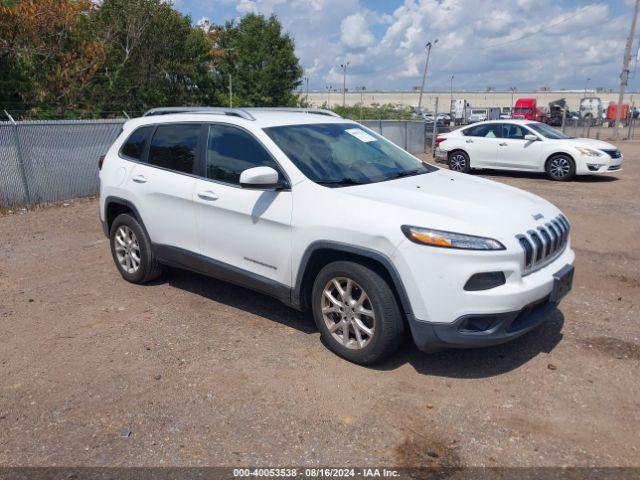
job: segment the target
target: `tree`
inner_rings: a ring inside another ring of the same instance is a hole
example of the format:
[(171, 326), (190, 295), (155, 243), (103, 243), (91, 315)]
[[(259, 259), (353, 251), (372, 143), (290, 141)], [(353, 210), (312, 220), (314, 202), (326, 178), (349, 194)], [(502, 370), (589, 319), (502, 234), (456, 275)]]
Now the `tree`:
[(91, 37), (84, 27), (88, 16), (96, 8), (91, 0), (0, 0), (0, 100), (20, 109), (36, 104), (45, 104), (51, 108), (60, 111), (78, 106), (88, 85), (104, 60), (104, 50), (101, 44)]
[(218, 88), (211, 63), (215, 53), (211, 36), (215, 33), (192, 27), (190, 18), (174, 10), (169, 3), (162, 0), (104, 0), (94, 17), (93, 24), (98, 36), (106, 47), (106, 61), (93, 88), (94, 101), (108, 110), (141, 110), (157, 106), (195, 104), (210, 104), (215, 101)]
[[(218, 45), (223, 54), (218, 63), (217, 70), (221, 83), (226, 83), (230, 74), (233, 82), (234, 104), (250, 106), (294, 106), (298, 103), (294, 90), (300, 85), (303, 72), (294, 51), (294, 43), (288, 34), (282, 32), (281, 24), (275, 16), (267, 18), (261, 15), (248, 14), (237, 22), (228, 22), (219, 34)], [(220, 98), (220, 103), (227, 103), (227, 97), (223, 94)]]

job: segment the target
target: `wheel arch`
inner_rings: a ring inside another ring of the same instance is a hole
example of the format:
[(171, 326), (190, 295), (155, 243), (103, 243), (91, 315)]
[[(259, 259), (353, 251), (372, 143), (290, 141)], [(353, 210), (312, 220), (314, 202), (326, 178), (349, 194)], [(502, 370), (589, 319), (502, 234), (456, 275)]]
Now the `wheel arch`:
[(141, 216), (138, 210), (134, 204), (128, 200), (122, 198), (120, 197), (110, 196), (105, 199), (104, 206), (104, 216), (105, 220), (103, 223), (103, 229), (107, 238), (110, 234), (110, 232), (113, 222), (118, 215), (125, 213), (129, 213), (136, 219), (143, 229), (148, 238), (148, 233)]
[(329, 263), (340, 260), (355, 262), (368, 267), (380, 274), (388, 283), (395, 295), (404, 317), (412, 315), (412, 311), (409, 299), (399, 274), (390, 259), (380, 252), (363, 247), (330, 241), (316, 241), (307, 247), (300, 263), (291, 297), (291, 305), (301, 310), (309, 309), (312, 286), (315, 279), (320, 270)]

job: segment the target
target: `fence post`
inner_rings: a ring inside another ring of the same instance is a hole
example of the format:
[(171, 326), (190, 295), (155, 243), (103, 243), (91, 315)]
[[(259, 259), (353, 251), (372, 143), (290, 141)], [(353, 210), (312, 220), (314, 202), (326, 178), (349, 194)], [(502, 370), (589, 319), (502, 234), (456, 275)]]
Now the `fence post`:
[(431, 151), (433, 155), (435, 151), (435, 139), (437, 135), (437, 126), (438, 104), (438, 98), (440, 98), (436, 96), (435, 101), (434, 115), (433, 120), (434, 122), (432, 139), (431, 144)]
[(5, 115), (7, 116), (12, 125), (14, 134), (14, 138), (18, 160), (18, 164), (20, 172), (22, 182), (25, 193), (26, 205), (31, 205), (31, 197), (26, 174), (26, 170), (24, 160), (21, 144), (19, 138), (19, 134), (17, 124), (11, 115), (5, 110), (4, 111)]
[(408, 151), (408, 120), (405, 120), (404, 123), (404, 131), (405, 129), (404, 136), (404, 149)]

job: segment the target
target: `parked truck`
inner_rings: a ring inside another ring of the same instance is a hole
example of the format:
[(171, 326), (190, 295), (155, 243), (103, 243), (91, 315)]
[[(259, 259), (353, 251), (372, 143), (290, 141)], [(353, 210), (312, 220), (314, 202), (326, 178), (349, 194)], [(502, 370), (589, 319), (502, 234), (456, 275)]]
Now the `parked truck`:
[(455, 123), (455, 125), (459, 125), (466, 124), (471, 108), (470, 103), (463, 99), (455, 99), (451, 101), (451, 117)]
[(516, 100), (513, 108), (511, 117), (514, 119), (523, 119), (535, 121), (546, 122), (548, 121), (548, 114), (542, 109), (537, 106), (537, 100), (534, 98), (521, 98)]
[(602, 100), (598, 97), (583, 97), (580, 102), (580, 107), (579, 111), (581, 120), (594, 124), (598, 123), (602, 120), (604, 108)]
[(553, 101), (549, 103), (549, 119), (548, 123), (552, 126), (561, 126), (563, 123), (563, 118), (567, 109), (567, 103), (564, 97), (560, 99)]

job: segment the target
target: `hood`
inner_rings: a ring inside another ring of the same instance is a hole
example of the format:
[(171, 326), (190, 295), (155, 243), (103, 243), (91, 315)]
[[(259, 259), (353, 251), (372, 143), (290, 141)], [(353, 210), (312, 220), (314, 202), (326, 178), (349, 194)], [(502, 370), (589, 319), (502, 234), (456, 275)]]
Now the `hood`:
[(537, 196), (522, 190), (499, 183), (442, 169), (430, 173), (396, 180), (346, 188), (343, 193), (379, 202), (381, 207), (378, 211), (382, 214), (385, 206), (403, 207), (399, 212), (396, 207), (393, 214), (401, 223), (469, 234), (487, 236), (498, 239), (511, 238), (515, 235), (545, 223), (559, 215), (560, 211), (552, 204)]
[(603, 141), (594, 139), (586, 138), (576, 138), (571, 140), (576, 143), (577, 146), (583, 146), (589, 148), (593, 148), (602, 150), (603, 148), (608, 150), (612, 149), (617, 150), (617, 147), (613, 145)]

